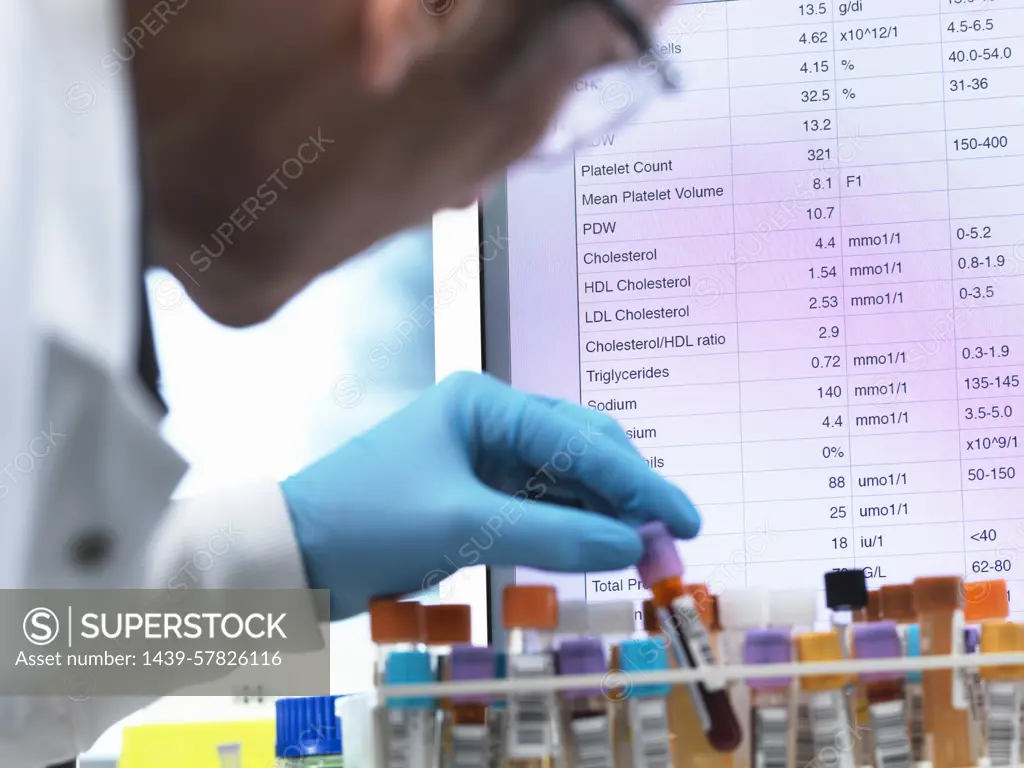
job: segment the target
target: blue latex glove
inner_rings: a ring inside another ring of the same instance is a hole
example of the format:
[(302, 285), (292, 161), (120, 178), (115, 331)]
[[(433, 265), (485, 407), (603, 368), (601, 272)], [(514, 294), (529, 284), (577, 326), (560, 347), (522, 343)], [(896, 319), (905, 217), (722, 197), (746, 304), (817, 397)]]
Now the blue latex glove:
[(640, 559), (643, 546), (633, 527), (654, 519), (662, 519), (678, 538), (693, 538), (700, 528), (699, 514), (683, 492), (651, 470), (614, 418), (570, 403), (524, 394), (488, 376), (462, 373), (452, 376), (362, 436), (356, 438), (282, 484), (312, 589), (330, 589), (332, 618), (340, 619), (365, 611), (372, 597), (413, 593), (431, 587), (460, 568), (473, 565), (526, 566), (549, 571), (608, 571), (630, 567)]

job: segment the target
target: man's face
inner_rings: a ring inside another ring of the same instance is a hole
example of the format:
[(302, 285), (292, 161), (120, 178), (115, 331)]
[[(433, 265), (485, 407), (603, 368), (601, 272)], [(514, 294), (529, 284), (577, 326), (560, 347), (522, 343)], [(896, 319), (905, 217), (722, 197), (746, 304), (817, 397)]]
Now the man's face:
[[(427, 221), (435, 210), (470, 203), (497, 174), (533, 147), (574, 81), (603, 63), (630, 55), (629, 44), (597, 4), (551, 0), (197, 0), (186, 4), (137, 55), (134, 61), (142, 161), (149, 197), (157, 263), (173, 272), (203, 311), (226, 325), (247, 325), (267, 318), (313, 279), (391, 233)], [(150, 10), (148, 0), (127, 0), (129, 24)]]

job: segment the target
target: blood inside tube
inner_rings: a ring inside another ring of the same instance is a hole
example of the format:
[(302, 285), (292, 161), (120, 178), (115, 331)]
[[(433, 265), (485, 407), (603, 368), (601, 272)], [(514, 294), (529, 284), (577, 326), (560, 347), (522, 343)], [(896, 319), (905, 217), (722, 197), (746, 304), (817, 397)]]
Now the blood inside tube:
[[(659, 616), (669, 638), (680, 667), (695, 669), (714, 665), (714, 658), (707, 633), (701, 622), (692, 597), (684, 596), (670, 600), (667, 596), (655, 594), (655, 603), (669, 603), (673, 609), (659, 608)], [(739, 747), (742, 737), (739, 722), (734, 712), (725, 685), (716, 681), (701, 681), (690, 685), (691, 696), (709, 744), (719, 752), (731, 752)]]

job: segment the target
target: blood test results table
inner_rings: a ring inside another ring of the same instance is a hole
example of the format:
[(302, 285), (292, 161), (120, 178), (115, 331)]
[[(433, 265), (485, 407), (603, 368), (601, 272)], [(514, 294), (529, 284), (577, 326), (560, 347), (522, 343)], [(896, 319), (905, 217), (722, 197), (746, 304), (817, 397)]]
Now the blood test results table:
[[(734, 0), (671, 6), (660, 30), (665, 53), (681, 62), (686, 93), (658, 102), (628, 127), (601, 137), (575, 158), (581, 402), (618, 418), (652, 466), (684, 487), (702, 509), (706, 527), (698, 541), (682, 546), (692, 580), (708, 582), (715, 591), (746, 585), (807, 585), (831, 568), (864, 568), (873, 586), (933, 573), (1009, 581), (1015, 615), (1024, 613), (1024, 558), (1024, 214), (1024, 0)], [(639, 597), (644, 590), (632, 572), (587, 575), (587, 599)]]

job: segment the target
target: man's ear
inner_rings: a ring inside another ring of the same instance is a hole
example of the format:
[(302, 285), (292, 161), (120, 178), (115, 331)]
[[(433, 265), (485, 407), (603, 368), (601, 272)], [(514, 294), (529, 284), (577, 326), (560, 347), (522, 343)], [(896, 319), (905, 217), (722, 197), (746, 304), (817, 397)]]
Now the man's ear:
[(434, 51), (446, 37), (464, 28), (470, 21), (474, 12), (479, 8), (480, 0), (364, 0), (364, 75), (369, 85), (376, 90), (387, 91), (396, 87), (416, 61)]

